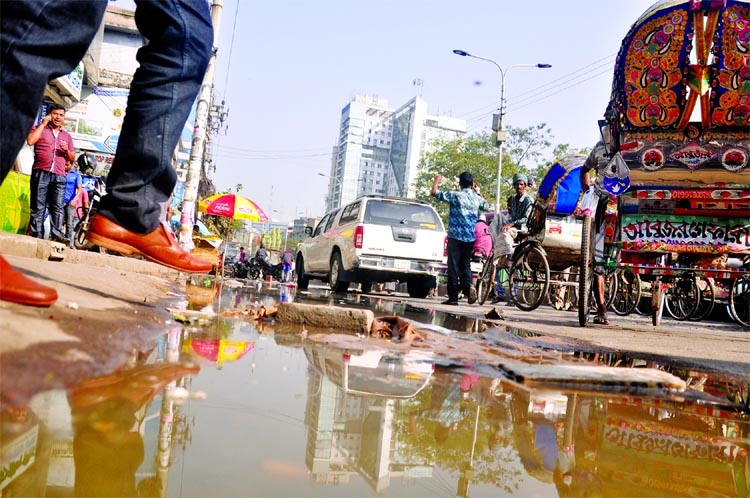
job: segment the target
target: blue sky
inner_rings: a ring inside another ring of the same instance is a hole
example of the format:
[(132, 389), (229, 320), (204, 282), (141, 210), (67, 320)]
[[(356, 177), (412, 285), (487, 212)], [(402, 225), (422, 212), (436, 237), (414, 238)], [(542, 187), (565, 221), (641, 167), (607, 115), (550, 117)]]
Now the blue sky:
[[(330, 152), (338, 133), (341, 107), (356, 93), (377, 94), (395, 108), (419, 93), (412, 80), (419, 78), (424, 82), (421, 92), (431, 114), (446, 114), (467, 119), (469, 132), (489, 130), (491, 115), (499, 106), (501, 72), (491, 63), (452, 54), (454, 48), (497, 61), (507, 72), (505, 90), (507, 104), (506, 125), (526, 127), (544, 122), (551, 128), (556, 143), (567, 143), (574, 147), (591, 147), (598, 138), (597, 120), (601, 118), (609, 99), (614, 61), (624, 34), (653, 0), (541, 0), (537, 1), (483, 0), (383, 0), (368, 2), (351, 0), (279, 1), (224, 0), (215, 81), (217, 99), (224, 99), (230, 111), (227, 135), (218, 137), (215, 147), (217, 170), (214, 180), (219, 191), (243, 183), (243, 194), (257, 202), (274, 219), (287, 222), (300, 213), (311, 216), (322, 215), (329, 180), (316, 174), (330, 172)], [(513, 64), (550, 63), (551, 69), (507, 68)]]

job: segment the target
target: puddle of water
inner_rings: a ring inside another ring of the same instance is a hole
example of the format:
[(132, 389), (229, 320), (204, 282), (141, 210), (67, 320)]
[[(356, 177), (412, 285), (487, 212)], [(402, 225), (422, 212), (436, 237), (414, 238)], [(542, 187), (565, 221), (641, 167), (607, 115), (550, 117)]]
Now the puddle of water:
[[(26, 407), (2, 407), (2, 472), (0, 482), (3, 496), (97, 495), (116, 496), (474, 496), (658, 496), (669, 494), (700, 496), (748, 496), (750, 436), (746, 390), (728, 380), (688, 370), (671, 370), (694, 387), (682, 393), (654, 390), (634, 394), (587, 391), (562, 387), (533, 390), (500, 377), (500, 371), (487, 364), (446, 368), (447, 362), (425, 351), (358, 350), (311, 342), (298, 326), (277, 327), (236, 319), (220, 319), (203, 326), (176, 326), (161, 337), (155, 349), (134, 359), (130, 368), (71, 389), (37, 394)], [(224, 309), (275, 303), (284, 291), (272, 287), (258, 290), (224, 289), (214, 307)], [(610, 353), (575, 352), (538, 357), (579, 364), (660, 368), (664, 366)], [(327, 296), (290, 295), (297, 300), (331, 299)]]

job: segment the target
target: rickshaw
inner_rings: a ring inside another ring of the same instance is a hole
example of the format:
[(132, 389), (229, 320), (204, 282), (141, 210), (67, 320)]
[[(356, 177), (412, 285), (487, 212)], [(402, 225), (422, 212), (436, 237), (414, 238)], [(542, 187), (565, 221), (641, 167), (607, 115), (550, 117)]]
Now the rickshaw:
[(581, 222), (573, 217), (581, 193), (580, 170), (587, 156), (579, 155), (566, 155), (551, 166), (540, 185), (530, 216), (527, 229), (515, 234), (517, 242), (511, 251), (494, 249), (492, 257), (486, 259), (477, 280), (478, 301), (483, 304), (489, 295), (497, 268), (508, 265), (508, 283), (513, 301), (518, 308), (524, 311), (531, 311), (548, 299), (551, 293), (561, 293), (563, 301), (567, 300), (565, 296), (574, 293), (577, 284), (571, 273), (571, 268), (578, 265), (580, 250)]
[(615, 65), (612, 95), (600, 126), (602, 139), (597, 169), (599, 190), (619, 190), (616, 222), (603, 228), (614, 233), (614, 248), (609, 261), (595, 262), (593, 215), (586, 216), (582, 227), (578, 310), (580, 326), (587, 324), (589, 291), (594, 267), (600, 263), (629, 273), (646, 293), (653, 325), (659, 326), (665, 308), (676, 319), (690, 319), (705, 313), (709, 303), (712, 307), (720, 287), (726, 288), (727, 307), (733, 319), (745, 328), (750, 327), (750, 49), (750, 0), (713, 0), (695, 1), (663, 0), (653, 5), (635, 22), (623, 40)]

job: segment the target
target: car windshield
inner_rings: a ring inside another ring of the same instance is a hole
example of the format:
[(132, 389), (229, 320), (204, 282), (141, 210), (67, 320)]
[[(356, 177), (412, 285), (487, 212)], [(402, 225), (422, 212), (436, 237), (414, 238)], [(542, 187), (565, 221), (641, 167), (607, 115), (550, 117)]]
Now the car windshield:
[(442, 230), (442, 223), (433, 209), (426, 205), (415, 204), (390, 201), (373, 200), (367, 203), (364, 219), (364, 223), (369, 223), (383, 225), (400, 225), (437, 230)]

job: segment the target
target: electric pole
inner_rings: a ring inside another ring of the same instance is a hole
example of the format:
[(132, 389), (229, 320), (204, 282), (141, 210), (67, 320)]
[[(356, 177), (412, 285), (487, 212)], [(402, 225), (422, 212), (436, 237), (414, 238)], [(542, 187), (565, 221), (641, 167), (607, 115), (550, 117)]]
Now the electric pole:
[(207, 122), (211, 104), (216, 56), (218, 49), (219, 32), (223, 0), (214, 0), (211, 13), (214, 34), (212, 54), (199, 92), (188, 168), (181, 214), (181, 223), (179, 235), (179, 240), (183, 248), (187, 249), (192, 247), (192, 234), (195, 217), (196, 202), (201, 174), (205, 147), (208, 136)]

